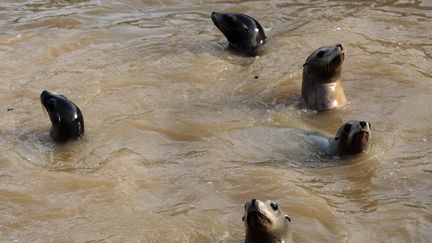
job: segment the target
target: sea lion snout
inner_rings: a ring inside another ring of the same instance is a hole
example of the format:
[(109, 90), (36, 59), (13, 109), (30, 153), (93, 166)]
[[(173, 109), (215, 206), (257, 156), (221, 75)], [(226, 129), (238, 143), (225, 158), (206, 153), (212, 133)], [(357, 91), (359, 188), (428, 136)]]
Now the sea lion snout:
[(55, 95), (46, 90), (44, 90), (41, 94), (40, 96), (41, 102), (44, 107), (48, 112), (50, 115), (54, 111), (57, 105), (57, 99), (55, 99)]
[(248, 226), (253, 228), (256, 229), (260, 229), (264, 227), (266, 225), (271, 225), (272, 221), (270, 215), (272, 215), (267, 212), (271, 208), (269, 200), (268, 207), (266, 203), (256, 199), (251, 199), (250, 201), (246, 203), (245, 208), (245, 222)]
[(345, 56), (345, 51), (341, 44), (337, 44), (334, 49), (333, 52), (334, 53), (333, 56), (332, 60), (329, 62), (336, 62), (334, 61), (340, 62), (336, 65), (341, 65), (344, 60)]
[(359, 127), (359, 132), (356, 133), (353, 138), (353, 148), (357, 148), (357, 152), (362, 152), (366, 150), (368, 145), (369, 138), (370, 132), (370, 126), (368, 122), (364, 121), (360, 121), (359, 123), (360, 129)]
[(45, 97), (50, 94), (50, 92), (46, 90), (43, 90), (40, 96), (41, 98), (41, 99)]
[(370, 131), (370, 124), (366, 121), (362, 121), (364, 120), (358, 122), (359, 130), (365, 132), (369, 133)]
[(46, 90), (45, 90), (41, 93), (40, 97), (41, 101), (43, 104), (47, 102), (48, 100), (49, 99), (54, 96), (53, 95), (53, 94)]
[(233, 24), (234, 26), (234, 16), (233, 16), (230, 14), (223, 13), (214, 11), (214, 12), (211, 13), (211, 18), (214, 24), (227, 38), (229, 41), (230, 29)]
[(352, 143), (352, 151), (355, 153), (360, 153), (366, 150), (367, 148), (368, 143), (369, 139), (369, 133), (365, 131), (360, 131), (353, 136)]
[(221, 16), (222, 15), (218, 12), (212, 12), (211, 14), (211, 18), (215, 25), (218, 26)]

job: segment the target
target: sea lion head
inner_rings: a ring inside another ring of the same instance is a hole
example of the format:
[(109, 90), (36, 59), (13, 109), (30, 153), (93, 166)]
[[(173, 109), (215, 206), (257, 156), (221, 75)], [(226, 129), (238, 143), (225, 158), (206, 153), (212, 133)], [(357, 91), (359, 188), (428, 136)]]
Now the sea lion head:
[(228, 40), (231, 47), (245, 54), (250, 55), (256, 55), (257, 49), (260, 45), (264, 44), (266, 40), (266, 37), (263, 29), (259, 23), (253, 18), (244, 14), (236, 13), (228, 13), (212, 12), (211, 17), (213, 21), (216, 26), (225, 36)]
[(341, 78), (342, 66), (345, 57), (343, 48), (341, 44), (333, 46), (327, 46), (319, 48), (312, 53), (307, 59), (303, 66), (302, 87), (302, 96), (306, 104), (307, 108), (319, 111), (331, 110), (332, 109), (343, 106), (348, 102), (341, 83)]
[(307, 58), (303, 66), (303, 73), (308, 75), (310, 80), (314, 80), (314, 82), (325, 83), (330, 83), (340, 79), (341, 74), (342, 70), (342, 66), (345, 57), (344, 52), (344, 47), (340, 44), (333, 46), (329, 46), (321, 47), (316, 50), (311, 54)]
[(246, 230), (245, 243), (266, 242), (286, 242), (284, 243), (292, 242), (292, 237), (290, 225), (291, 220), (290, 217), (284, 214), (279, 207), (277, 203), (269, 200), (265, 202), (255, 199), (253, 199), (245, 203), (245, 210), (243, 218)]
[(84, 122), (82, 114), (79, 108), (71, 101), (62, 95), (57, 95), (45, 90), (40, 95), (41, 102), (44, 107), (48, 113), (52, 124), (50, 135), (54, 141), (59, 142), (64, 142), (68, 140), (73, 138), (77, 138), (83, 135), (84, 131)]
[(337, 144), (336, 148), (338, 153), (347, 154), (355, 154), (363, 152), (367, 149), (369, 140), (371, 133), (371, 125), (365, 121), (354, 120), (348, 122), (341, 126), (336, 135), (334, 140)]

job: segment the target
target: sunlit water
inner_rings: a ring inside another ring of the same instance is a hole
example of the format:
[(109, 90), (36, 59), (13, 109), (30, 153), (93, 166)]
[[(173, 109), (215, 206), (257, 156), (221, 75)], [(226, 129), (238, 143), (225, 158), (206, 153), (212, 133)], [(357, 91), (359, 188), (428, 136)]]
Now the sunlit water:
[[(192, 242), (240, 242), (244, 239), (243, 203), (252, 198), (273, 199), (291, 218), (296, 242), (429, 242), (432, 237), (432, 167), (429, 162), (432, 155), (432, 96), (432, 1), (300, 1), (190, 1), (168, 0), (153, 1), (73, 0), (2, 0), (0, 4), (0, 146), (0, 242), (95, 241)], [(343, 110), (319, 114), (299, 108), (299, 93), (302, 65), (308, 55), (319, 46), (342, 43), (347, 50), (342, 79), (350, 105)], [(226, 40), (210, 20), (210, 13), (215, 10), (246, 13), (258, 19), (265, 29), (269, 40), (257, 58), (240, 57), (226, 50)], [(314, 131), (333, 137), (341, 123), (354, 119), (368, 120), (372, 125), (371, 147), (365, 154), (346, 158), (334, 158), (323, 155), (302, 140), (303, 135)], [(38, 99), (43, 89), (63, 94), (78, 104), (84, 114), (86, 134), (81, 140), (56, 146), (49, 137), (50, 122)]]

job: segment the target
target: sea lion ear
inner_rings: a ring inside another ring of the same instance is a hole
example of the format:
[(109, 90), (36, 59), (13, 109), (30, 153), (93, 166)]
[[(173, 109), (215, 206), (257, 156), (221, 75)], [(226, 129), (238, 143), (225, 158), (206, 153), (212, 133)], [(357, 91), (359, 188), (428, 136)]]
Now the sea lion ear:
[(244, 223), (244, 217), (243, 215), (242, 220)]
[(335, 138), (335, 140), (336, 142), (339, 138), (337, 135)]
[(285, 215), (285, 218), (290, 222), (291, 222), (291, 218), (287, 215)]

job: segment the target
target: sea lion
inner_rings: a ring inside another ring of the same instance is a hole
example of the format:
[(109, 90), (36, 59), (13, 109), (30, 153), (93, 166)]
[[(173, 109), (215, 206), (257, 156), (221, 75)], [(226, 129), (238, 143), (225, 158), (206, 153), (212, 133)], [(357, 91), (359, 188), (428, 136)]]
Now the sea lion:
[(44, 107), (48, 113), (52, 124), (50, 131), (50, 135), (52, 139), (56, 142), (65, 142), (70, 139), (74, 139), (80, 137), (84, 134), (84, 123), (83, 116), (79, 108), (71, 101), (62, 95), (57, 95), (45, 90), (40, 95), (41, 102)]
[(230, 48), (243, 54), (249, 56), (256, 56), (258, 47), (264, 44), (266, 40), (266, 36), (263, 29), (259, 23), (253, 18), (244, 14), (238, 13), (228, 13), (212, 12), (211, 17), (213, 21), (216, 26), (224, 35), (228, 39)]
[(251, 201), (246, 202), (243, 219), (245, 226), (245, 243), (293, 243), (291, 228), (290, 225), (291, 221), (290, 217), (284, 214), (275, 202), (269, 200), (265, 202), (256, 199), (252, 199)]
[(368, 143), (371, 133), (371, 125), (365, 121), (354, 120), (347, 122), (340, 127), (335, 137), (329, 139), (328, 153), (332, 155), (355, 154), (364, 152), (368, 148)]
[(285, 164), (289, 164), (293, 163), (302, 166), (331, 166), (338, 165), (340, 161), (344, 157), (363, 153), (367, 151), (371, 136), (371, 126), (368, 122), (360, 120), (354, 120), (345, 123), (339, 127), (337, 131), (331, 135), (322, 132), (290, 128), (272, 127), (259, 125), (245, 128), (235, 128), (222, 135), (219, 139), (230, 145), (228, 149), (225, 145), (223, 149), (224, 158), (231, 161), (247, 161), (250, 163), (265, 163), (281, 161)]
[(319, 48), (312, 53), (307, 59), (303, 66), (302, 89), (302, 96), (306, 104), (307, 108), (319, 111), (330, 110), (345, 105), (347, 101), (341, 82), (341, 77), (342, 65), (344, 61), (344, 50), (341, 44), (338, 44), (334, 46), (327, 46)]

